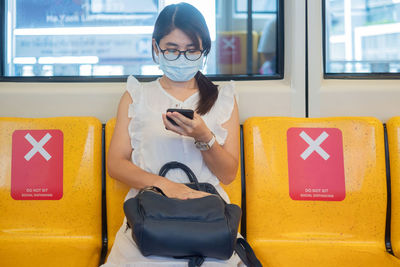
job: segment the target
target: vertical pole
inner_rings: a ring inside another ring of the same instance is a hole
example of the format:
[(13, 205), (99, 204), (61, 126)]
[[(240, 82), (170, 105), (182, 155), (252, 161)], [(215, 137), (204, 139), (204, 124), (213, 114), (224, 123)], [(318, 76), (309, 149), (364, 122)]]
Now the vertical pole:
[(309, 60), (308, 41), (308, 15), (308, 0), (305, 0), (305, 117), (308, 118), (309, 116)]
[[(352, 21), (351, 4), (351, 0), (345, 0), (344, 5), (344, 17), (345, 37), (345, 57), (346, 61), (352, 61), (353, 59), (353, 44), (352, 25)], [(348, 64), (346, 62), (345, 72), (347, 72), (349, 67), (351, 68), (350, 72), (354, 72), (353, 68), (352, 63)]]
[(247, 55), (246, 59), (247, 67), (247, 75), (251, 75), (253, 71), (252, 72), (253, 62), (253, 34), (252, 36), (253, 29), (252, 10), (252, 0), (248, 0), (247, 3)]
[(323, 30), (323, 69), (324, 73), (323, 74), (325, 75), (330, 72), (331, 72), (330, 68), (331, 60), (330, 53), (330, 49), (331, 45), (329, 36), (330, 37), (331, 35), (330, 30), (331, 24), (330, 26), (331, 19), (330, 6), (330, 2), (325, 0), (322, 3), (322, 14), (323, 18), (322, 22)]
[(0, 42), (1, 46), (0, 51), (0, 77), (4, 76), (6, 74), (5, 73), (4, 69), (6, 60), (5, 57), (6, 46), (5, 44), (6, 40), (5, 35), (6, 37), (6, 18), (5, 1), (0, 1)]

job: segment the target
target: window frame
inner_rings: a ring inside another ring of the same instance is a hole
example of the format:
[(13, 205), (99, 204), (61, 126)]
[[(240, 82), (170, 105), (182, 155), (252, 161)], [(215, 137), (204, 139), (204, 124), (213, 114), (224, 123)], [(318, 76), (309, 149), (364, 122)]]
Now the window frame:
[(0, 1), (0, 33), (1, 31), (0, 38), (0, 44), (2, 44), (1, 48), (0, 49), (0, 79), (3, 78), (5, 71), (4, 69), (5, 65), (6, 59), (5, 57), (6, 55), (5, 50), (6, 52), (6, 47), (5, 43), (7, 39), (6, 36), (6, 29), (5, 2), (6, 0)]
[(323, 75), (323, 79), (342, 79), (365, 80), (381, 80), (400, 79), (400, 72), (396, 73), (387, 73), (389, 72), (381, 73), (336, 73), (327, 73), (327, 39), (328, 41), (326, 26), (327, 28), (327, 23), (326, 18), (327, 20), (326, 7), (326, 1), (330, 0), (322, 0), (322, 6), (321, 4), (322, 10), (322, 41)]
[[(6, 22), (6, 0), (0, 0), (0, 28), (2, 29), (2, 33), (0, 36), (0, 42), (2, 45), (2, 49), (0, 49), (0, 82), (68, 82), (76, 83), (116, 82), (125, 82), (129, 75), (97, 76), (5, 76), (6, 54), (6, 43), (7, 39)], [(271, 75), (253, 74), (209, 74), (205, 75), (212, 81), (247, 80), (280, 80), (284, 79), (284, 0), (277, 0), (277, 28), (276, 49), (277, 58), (276, 69), (276, 74)], [(248, 28), (248, 33), (252, 31), (252, 23), (253, 15), (258, 13), (252, 13), (252, 0), (248, 0), (247, 22)], [(138, 80), (143, 82), (150, 81), (157, 79), (161, 75), (134, 75)], [(253, 54), (253, 49), (251, 45), (247, 47), (247, 54)], [(253, 42), (251, 34), (248, 34), (247, 39)], [(252, 57), (250, 57), (250, 62), (252, 62)]]

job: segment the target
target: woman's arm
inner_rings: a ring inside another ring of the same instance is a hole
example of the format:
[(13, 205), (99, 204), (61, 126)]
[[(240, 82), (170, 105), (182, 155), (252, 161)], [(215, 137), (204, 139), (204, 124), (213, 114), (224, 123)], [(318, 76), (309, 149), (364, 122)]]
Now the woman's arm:
[(205, 195), (203, 192), (192, 190), (182, 184), (175, 183), (165, 178), (145, 171), (140, 168), (131, 162), (131, 155), (132, 151), (130, 139), (128, 131), (128, 127), (130, 120), (128, 116), (128, 109), (132, 100), (128, 92), (125, 92), (121, 99), (118, 109), (116, 125), (114, 131), (111, 141), (107, 157), (107, 168), (110, 176), (131, 187), (139, 189), (149, 186), (156, 186), (162, 189), (167, 196), (179, 198), (183, 199), (201, 197)]
[[(239, 144), (239, 120), (237, 104), (235, 100), (231, 116), (228, 121), (223, 124), (223, 128), (227, 129), (228, 133), (227, 137), (223, 146), (219, 145), (216, 141), (214, 144), (209, 150), (201, 152), (204, 160), (209, 169), (214, 173), (223, 184), (230, 184), (235, 179), (238, 167), (240, 147)], [(180, 134), (193, 137), (196, 141), (208, 142), (212, 139), (212, 134), (200, 116), (196, 112), (192, 121), (177, 112), (172, 113), (168, 113), (168, 116), (174, 119), (179, 126), (175, 126), (166, 119), (166, 114), (163, 114), (164, 123), (168, 129), (177, 133)]]
[(128, 185), (128, 186), (140, 189), (145, 187), (154, 185), (160, 179), (155, 175), (151, 174), (142, 170), (130, 161), (132, 151), (128, 129), (129, 122), (130, 120), (127, 115), (128, 113), (128, 108), (131, 101), (130, 96), (127, 91), (121, 98), (117, 114), (117, 119), (113, 135), (111, 140), (107, 158), (107, 169), (110, 176)]
[[(236, 177), (238, 167), (240, 150), (239, 133), (239, 123), (238, 110), (237, 105), (235, 101), (233, 110), (230, 119), (221, 126), (228, 131), (227, 137), (223, 146), (219, 145), (216, 141), (210, 149), (206, 151), (202, 151), (203, 158), (206, 164), (209, 168), (219, 179), (223, 184), (227, 185), (234, 181)], [(206, 142), (210, 141), (213, 136), (209, 136), (209, 137)]]

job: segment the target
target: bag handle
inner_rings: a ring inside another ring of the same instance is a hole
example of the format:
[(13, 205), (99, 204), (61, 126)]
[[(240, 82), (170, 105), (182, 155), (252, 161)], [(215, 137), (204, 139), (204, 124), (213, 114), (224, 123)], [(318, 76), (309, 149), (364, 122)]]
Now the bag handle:
[(257, 258), (253, 250), (247, 241), (243, 238), (237, 238), (235, 249), (236, 252), (245, 265), (249, 267), (262, 267), (262, 265), (258, 259)]
[(191, 183), (194, 183), (198, 191), (200, 188), (199, 183), (195, 175), (191, 169), (189, 167), (182, 163), (176, 161), (172, 161), (167, 163), (162, 166), (159, 172), (159, 175), (165, 177), (165, 176), (169, 170), (178, 168), (184, 171), (189, 179)]

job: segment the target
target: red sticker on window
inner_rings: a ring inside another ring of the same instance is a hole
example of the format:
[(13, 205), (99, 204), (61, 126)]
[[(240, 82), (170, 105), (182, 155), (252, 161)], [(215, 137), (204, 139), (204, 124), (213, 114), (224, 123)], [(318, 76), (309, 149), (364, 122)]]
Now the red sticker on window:
[(59, 130), (17, 130), (13, 132), (12, 141), (12, 158), (11, 181), (11, 195), (14, 200), (56, 200), (61, 199), (63, 192), (63, 133)]
[(343, 149), (342, 132), (336, 128), (290, 128), (287, 132), (288, 166), (289, 176), (289, 191), (290, 197), (294, 200), (311, 200), (334, 201), (342, 201), (345, 197), (345, 181), (344, 170)]
[(241, 51), (240, 38), (237, 36), (224, 36), (226, 37), (222, 37), (218, 40), (219, 62), (219, 63), (224, 64), (240, 64), (241, 62)]

